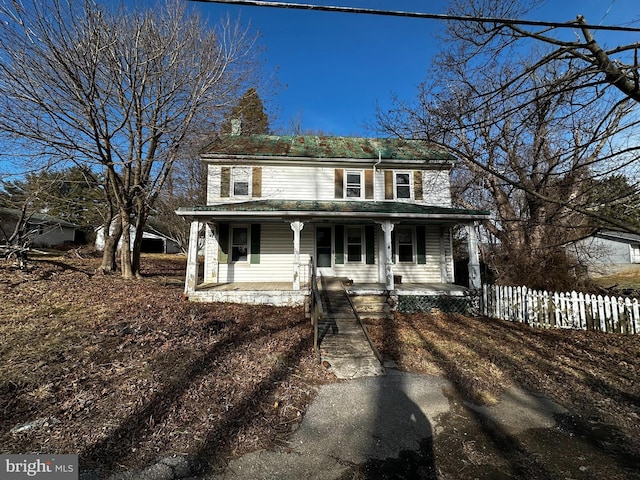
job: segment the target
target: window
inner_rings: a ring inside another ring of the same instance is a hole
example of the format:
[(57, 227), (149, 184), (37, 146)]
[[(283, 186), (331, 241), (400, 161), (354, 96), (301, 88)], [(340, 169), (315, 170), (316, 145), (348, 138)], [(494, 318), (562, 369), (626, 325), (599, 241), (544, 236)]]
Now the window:
[(244, 262), (248, 261), (248, 227), (232, 227), (231, 262)]
[(347, 262), (362, 262), (363, 245), (363, 241), (362, 228), (358, 227), (349, 227), (346, 229), (347, 243)]
[(414, 262), (413, 233), (412, 228), (398, 228), (396, 232), (397, 252), (398, 262)]
[(410, 177), (410, 173), (396, 173), (395, 177), (396, 199), (411, 199)]
[(232, 187), (233, 196), (247, 196), (251, 193), (249, 191), (249, 187), (251, 176), (251, 167), (233, 167), (232, 172)]
[(630, 259), (631, 263), (640, 263), (640, 244), (631, 244), (630, 247)]
[(362, 172), (358, 171), (346, 171), (346, 198), (361, 198), (362, 186)]

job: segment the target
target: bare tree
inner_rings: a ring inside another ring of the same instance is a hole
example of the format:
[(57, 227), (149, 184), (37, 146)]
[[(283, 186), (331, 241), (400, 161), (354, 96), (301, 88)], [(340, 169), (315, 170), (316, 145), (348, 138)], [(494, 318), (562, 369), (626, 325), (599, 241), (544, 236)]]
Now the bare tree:
[(154, 228), (160, 233), (174, 240), (185, 253), (187, 250), (189, 239), (189, 223), (183, 216), (179, 216), (174, 212), (180, 207), (202, 205), (207, 204), (207, 165), (199, 159), (202, 148), (211, 138), (212, 131), (208, 133), (197, 141), (195, 137), (183, 148), (183, 154), (176, 160), (176, 165), (167, 181), (166, 187), (160, 195), (153, 211), (151, 222)]
[[(581, 59), (550, 56), (534, 44), (523, 46), (503, 34), (502, 27), (475, 22), (450, 24), (446, 37), (447, 44), (436, 61), (433, 76), (420, 87), (417, 103), (396, 103), (394, 110), (378, 113), (378, 121), (383, 130), (404, 137), (422, 138), (446, 148), (463, 161), (456, 173), (457, 198), (493, 210), (496, 218), (486, 224), (489, 237), (495, 239), (495, 266), (503, 281), (514, 281), (513, 274), (533, 285), (549, 286), (555, 268), (561, 281), (567, 282), (569, 267), (562, 245), (592, 232), (595, 226), (607, 225), (638, 232), (640, 227), (623, 214), (616, 216), (610, 208), (603, 208), (601, 186), (611, 176), (630, 172), (637, 163), (638, 144), (633, 139), (639, 128), (633, 100), (595, 84), (585, 84), (585, 75), (578, 75)], [(518, 2), (480, 1), (460, 2), (459, 7), (474, 5), (473, 15), (519, 16)], [(609, 197), (608, 202), (626, 202), (631, 190), (618, 189), (619, 198)]]
[[(616, 172), (625, 174), (631, 182), (631, 188), (626, 190), (626, 195), (608, 200), (622, 205), (635, 202), (640, 192), (640, 144), (637, 140), (637, 124), (632, 111), (636, 109), (640, 97), (637, 49), (640, 42), (603, 49), (589, 30), (583, 17), (578, 16), (576, 20), (566, 22), (565, 28), (555, 27), (537, 31), (523, 29), (515, 22), (502, 23), (477, 21), (448, 23), (446, 39), (449, 43), (438, 59), (441, 70), (449, 73), (446, 80), (466, 78), (480, 88), (471, 92), (481, 101), (491, 104), (508, 94), (513, 99), (512, 108), (503, 112), (503, 118), (543, 96), (552, 96), (563, 92), (557, 88), (536, 92), (536, 96), (532, 96), (528, 86), (532, 77), (554, 81), (555, 75), (549, 76), (548, 70), (560, 72), (565, 88), (570, 90), (573, 98), (570, 114), (583, 112), (587, 106), (593, 103), (600, 105), (599, 114), (603, 124), (608, 121), (608, 115), (617, 116), (616, 108), (628, 109), (625, 118), (615, 130), (600, 128), (584, 135), (575, 145), (576, 153), (587, 145), (608, 141), (609, 145), (594, 162), (593, 173), (601, 179)], [(489, 0), (461, 0), (451, 2), (450, 11), (479, 19), (486, 17), (518, 18), (542, 2), (527, 2), (527, 6), (516, 0), (503, 1)], [(592, 205), (572, 202), (565, 205), (591, 217), (599, 224), (638, 233), (640, 228), (637, 222), (630, 222), (624, 208), (619, 208), (618, 213)], [(498, 81), (494, 75), (496, 66), (508, 62), (512, 66), (502, 71)], [(528, 62), (512, 60), (528, 57)]]
[[(177, 0), (169, 1), (153, 9), (128, 11), (124, 5), (114, 8), (88, 0), (23, 0), (1, 3), (0, 11), (0, 132), (17, 141), (20, 148), (38, 152), (39, 158), (75, 162), (102, 170), (105, 181), (105, 202), (112, 207), (105, 219), (105, 232), (109, 232), (112, 219), (119, 218), (118, 232), (129, 232), (132, 225), (136, 232), (133, 246), (127, 233), (122, 236), (121, 261), (122, 275), (127, 278), (139, 275), (142, 233), (150, 211), (163, 188), (186, 140), (196, 128), (211, 124), (211, 113), (228, 108), (255, 78), (255, 42), (245, 28), (227, 18), (213, 31), (194, 13)], [(102, 269), (112, 270), (117, 241), (106, 242)]]

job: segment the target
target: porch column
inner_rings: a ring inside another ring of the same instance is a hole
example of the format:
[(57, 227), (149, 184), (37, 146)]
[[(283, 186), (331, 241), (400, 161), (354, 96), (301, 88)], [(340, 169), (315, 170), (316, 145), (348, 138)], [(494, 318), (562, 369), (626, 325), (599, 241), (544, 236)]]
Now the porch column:
[(190, 227), (190, 231), (188, 248), (186, 272), (185, 289), (184, 293), (187, 294), (195, 292), (198, 278), (198, 242), (200, 223), (198, 220), (192, 220)]
[(448, 232), (450, 227), (440, 227), (440, 258), (441, 280), (444, 283), (451, 283), (450, 280), (447, 265), (447, 254), (448, 240), (449, 239)]
[(293, 290), (300, 290), (300, 233), (304, 226), (304, 223), (299, 221), (290, 222), (290, 226), (294, 234), (294, 248), (293, 271)]
[(479, 258), (478, 241), (476, 231), (476, 227), (474, 223), (470, 223), (465, 225), (467, 237), (469, 260), (468, 266), (469, 278), (469, 288), (474, 289), (480, 289), (481, 287), (480, 263)]
[(385, 272), (386, 288), (389, 292), (395, 289), (394, 281), (393, 266), (392, 233), (395, 225), (388, 220), (381, 223), (381, 226), (384, 233), (385, 247)]
[(207, 222), (205, 225), (205, 241), (204, 276), (204, 283), (218, 283), (219, 253), (219, 229), (217, 224)]

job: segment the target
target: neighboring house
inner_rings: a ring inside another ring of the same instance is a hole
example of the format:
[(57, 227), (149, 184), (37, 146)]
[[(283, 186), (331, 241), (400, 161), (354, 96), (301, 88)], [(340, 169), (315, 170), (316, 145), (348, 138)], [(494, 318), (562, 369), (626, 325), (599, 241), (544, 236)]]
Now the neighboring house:
[[(28, 216), (25, 233), (30, 245), (36, 247), (51, 247), (74, 243), (76, 240), (77, 226), (64, 220), (42, 213), (35, 213)], [(19, 210), (4, 208), (0, 210), (0, 244), (7, 242), (9, 238), (13, 233), (21, 214)]]
[[(201, 158), (208, 166), (208, 188), (207, 205), (181, 208), (176, 213), (191, 220), (191, 228), (185, 293), (191, 300), (284, 304), (301, 304), (307, 292), (304, 287), (312, 267), (321, 276), (343, 277), (353, 283), (388, 292), (414, 285), (437, 285), (439, 292), (455, 290), (452, 239), (452, 227), (466, 225), (469, 239), (471, 288), (480, 288), (479, 265), (474, 222), (488, 218), (487, 212), (452, 207), (449, 176), (455, 161), (454, 157), (421, 141), (343, 137), (250, 135), (219, 137), (202, 152)], [(205, 237), (203, 282), (198, 284), (197, 244), (202, 233)]]
[[(181, 250), (177, 242), (157, 232), (144, 231), (141, 247), (141, 253), (161, 253), (172, 254), (179, 253)], [(97, 251), (103, 251), (105, 246), (104, 229), (104, 225), (95, 230), (96, 234), (95, 247)], [(132, 248), (135, 238), (135, 226), (130, 226), (130, 244)], [(122, 239), (119, 240), (118, 249), (120, 249), (122, 245)], [(111, 229), (114, 228), (112, 223)]]
[(581, 263), (586, 266), (589, 274), (594, 276), (598, 276), (631, 271), (640, 271), (640, 235), (613, 231), (600, 231), (576, 243), (575, 248), (575, 253)]

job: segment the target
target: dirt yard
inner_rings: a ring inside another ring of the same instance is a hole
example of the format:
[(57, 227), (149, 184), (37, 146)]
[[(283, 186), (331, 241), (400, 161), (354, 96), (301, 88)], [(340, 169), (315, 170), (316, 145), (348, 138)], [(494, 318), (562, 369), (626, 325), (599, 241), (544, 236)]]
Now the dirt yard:
[[(220, 467), (227, 459), (256, 449), (284, 445), (290, 433), (297, 428), (319, 385), (335, 381), (315, 360), (312, 350), (312, 331), (302, 309), (188, 303), (182, 300), (183, 257), (147, 257), (143, 259), (144, 281), (127, 281), (95, 272), (100, 259), (70, 254), (32, 260), (24, 271), (0, 260), (0, 363), (0, 452), (5, 453), (36, 452), (80, 454), (81, 468), (106, 473), (131, 468), (141, 468), (169, 455), (180, 454), (202, 459), (204, 468)], [(620, 459), (622, 467), (640, 466), (640, 337), (568, 331), (538, 331), (504, 322), (447, 315), (398, 315), (394, 322), (372, 321), (369, 329), (382, 354), (406, 370), (443, 375), (454, 385), (450, 400), (462, 410), (467, 403), (494, 405), (511, 386), (543, 393), (575, 414), (563, 420), (575, 436), (589, 436), (602, 454)], [(442, 478), (518, 478), (518, 472), (534, 472), (530, 478), (557, 478), (535, 474), (535, 466), (523, 471), (512, 466), (522, 452), (495, 438), (490, 449), (499, 468), (491, 469), (478, 462), (479, 445), (461, 419), (464, 412), (453, 409), (445, 432), (434, 439), (434, 462)], [(400, 478), (390, 473), (394, 462), (385, 465), (373, 464), (355, 468), (353, 478)], [(595, 478), (588, 469), (582, 478)], [(508, 456), (495, 453), (507, 449)]]
[[(450, 398), (451, 411), (441, 423), (445, 430), (434, 439), (433, 452), (440, 479), (479, 478), (576, 479), (622, 479), (640, 478), (640, 337), (606, 333), (565, 330), (536, 330), (524, 325), (488, 319), (435, 313), (431, 315), (417, 314), (396, 314), (394, 321), (367, 321), (369, 332), (383, 357), (395, 360), (400, 369), (444, 376), (453, 384), (453, 390), (444, 393)], [(508, 390), (514, 387), (546, 396), (570, 412), (557, 417), (556, 429), (531, 431), (515, 438), (477, 414), (472, 405), (497, 405)]]

